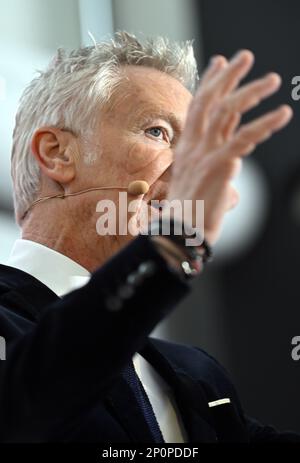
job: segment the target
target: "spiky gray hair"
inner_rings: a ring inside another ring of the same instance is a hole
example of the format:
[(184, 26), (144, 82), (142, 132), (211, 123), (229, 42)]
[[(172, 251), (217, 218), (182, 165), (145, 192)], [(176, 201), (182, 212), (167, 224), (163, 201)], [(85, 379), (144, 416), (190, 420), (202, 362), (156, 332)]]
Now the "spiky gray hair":
[(160, 37), (146, 40), (142, 43), (133, 35), (123, 32), (117, 32), (112, 40), (96, 43), (92, 46), (78, 49), (68, 53), (59, 48), (55, 57), (46, 70), (41, 72), (26, 88), (21, 98), (13, 134), (12, 165), (11, 169), (14, 188), (14, 198), (16, 219), (19, 223), (30, 205), (36, 198), (40, 184), (40, 172), (38, 164), (31, 152), (30, 144), (34, 132), (41, 126), (48, 125), (63, 129), (69, 129), (80, 135), (86, 134), (88, 129), (94, 127), (99, 117), (99, 109), (108, 103), (114, 91), (122, 79), (120, 69), (124, 65), (138, 65), (151, 67), (166, 73), (180, 81), (185, 87), (193, 93), (198, 79), (197, 67), (194, 55), (192, 43), (188, 41), (182, 43), (172, 42), (165, 38)]

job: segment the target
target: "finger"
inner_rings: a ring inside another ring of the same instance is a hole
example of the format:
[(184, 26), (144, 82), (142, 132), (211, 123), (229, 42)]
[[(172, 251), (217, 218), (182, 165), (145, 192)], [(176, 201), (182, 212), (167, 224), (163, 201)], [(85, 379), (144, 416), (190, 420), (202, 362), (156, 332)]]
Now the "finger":
[(223, 145), (229, 139), (240, 123), (241, 119), (241, 113), (223, 113), (221, 110), (222, 116), (218, 113), (218, 114), (213, 121), (204, 137), (202, 141), (203, 150), (206, 152), (212, 151), (217, 148)]
[(277, 110), (270, 112), (263, 116), (241, 127), (236, 134), (220, 151), (221, 155), (228, 157), (244, 156), (251, 153), (258, 143), (261, 143), (269, 138), (275, 132), (286, 126), (291, 119), (293, 114), (292, 110), (289, 106), (285, 105), (278, 108)]
[(248, 73), (252, 66), (254, 61), (254, 56), (249, 50), (244, 50), (236, 55), (223, 70), (217, 73), (215, 77), (205, 84), (200, 86), (191, 104), (186, 123), (186, 136), (189, 138), (202, 136), (208, 126), (208, 116), (215, 104), (219, 104), (220, 99), (237, 86), (243, 77)]
[(276, 92), (280, 88), (281, 84), (281, 77), (275, 73), (271, 73), (261, 79), (259, 79), (241, 88), (226, 98), (223, 104), (223, 112), (237, 112), (242, 114), (254, 108), (264, 100)]
[(240, 123), (241, 119), (241, 114), (239, 113), (233, 113), (228, 119), (228, 121), (224, 121), (224, 126), (222, 129), (222, 135), (223, 141), (227, 141), (231, 136), (234, 132)]
[(248, 50), (242, 50), (235, 55), (229, 62), (228, 66), (220, 73), (219, 73), (211, 83), (211, 86), (214, 90), (215, 99), (217, 100), (225, 95), (229, 93), (237, 87), (242, 79), (248, 74), (254, 63), (254, 56), (252, 52)]
[(202, 86), (207, 84), (220, 70), (225, 68), (228, 64), (228, 62), (224, 56), (220, 55), (217, 55), (212, 57), (209, 65), (207, 69), (204, 73), (201, 79), (201, 84)]
[(279, 75), (275, 73), (272, 73), (261, 79), (259, 79), (245, 86), (226, 98), (223, 102), (213, 118), (206, 135), (207, 137), (207, 147), (211, 149), (227, 140), (239, 124), (240, 115), (258, 105), (261, 101), (277, 91), (281, 84), (281, 79)]

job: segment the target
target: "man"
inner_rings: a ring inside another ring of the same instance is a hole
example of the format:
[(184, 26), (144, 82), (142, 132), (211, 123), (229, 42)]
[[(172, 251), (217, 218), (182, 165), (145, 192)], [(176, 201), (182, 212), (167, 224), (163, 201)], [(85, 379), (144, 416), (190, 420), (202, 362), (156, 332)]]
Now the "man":
[[(135, 181), (149, 183), (150, 191), (136, 191), (128, 197), (149, 206), (152, 199), (205, 201), (204, 229), (206, 242), (212, 244), (217, 240), (224, 213), (238, 202), (237, 194), (229, 182), (241, 167), (241, 159), (263, 141), (288, 123), (292, 115), (289, 107), (283, 106), (245, 125), (240, 125), (241, 116), (279, 88), (281, 79), (274, 73), (238, 89), (239, 84), (253, 66), (253, 54), (242, 50), (229, 62), (222, 56), (215, 57), (203, 77), (197, 95), (191, 97), (198, 77), (191, 44), (177, 45), (160, 38), (141, 44), (131, 34), (119, 33), (113, 41), (74, 51), (69, 55), (60, 51), (50, 67), (32, 82), (24, 93), (16, 120), (12, 164), (16, 218), (22, 230), (22, 239), (16, 242), (7, 266), (0, 266), (0, 329), (7, 342), (6, 360), (0, 364), (0, 418), (1, 440), (5, 442), (47, 442), (51, 441), (112, 442), (189, 442), (246, 441), (298, 439), (291, 434), (280, 434), (245, 417), (234, 389), (221, 366), (199, 348), (178, 345), (147, 337), (153, 329), (189, 291), (188, 275), (200, 272), (199, 263), (207, 251), (206, 243), (197, 247), (195, 256), (179, 237), (169, 236), (101, 235), (98, 228), (98, 201), (110, 200), (118, 205), (119, 193)], [(187, 226), (192, 227), (198, 219), (194, 211)], [(172, 218), (178, 222), (180, 214), (175, 209)], [(133, 217), (139, 218), (139, 205)]]

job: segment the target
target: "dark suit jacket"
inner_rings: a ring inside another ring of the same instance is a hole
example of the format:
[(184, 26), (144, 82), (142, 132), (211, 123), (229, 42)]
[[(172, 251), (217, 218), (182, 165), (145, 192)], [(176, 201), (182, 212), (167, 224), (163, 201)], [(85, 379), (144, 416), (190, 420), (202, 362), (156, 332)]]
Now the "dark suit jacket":
[[(290, 433), (280, 434), (270, 427), (264, 427), (245, 417), (235, 390), (222, 367), (204, 351), (195, 347), (175, 344), (147, 337), (158, 322), (169, 313), (189, 289), (186, 283), (170, 270), (147, 237), (139, 237), (95, 273), (88, 284), (60, 299), (50, 289), (28, 274), (7, 266), (0, 265), (0, 335), (5, 337), (7, 345), (6, 360), (0, 362), (0, 442), (7, 442), (144, 442), (152, 442), (151, 435), (131, 392), (119, 373), (136, 351), (140, 352), (170, 385), (188, 435), (189, 442), (257, 441), (300, 440), (299, 436)], [(208, 402), (229, 397), (232, 403), (212, 408), (208, 408)]]

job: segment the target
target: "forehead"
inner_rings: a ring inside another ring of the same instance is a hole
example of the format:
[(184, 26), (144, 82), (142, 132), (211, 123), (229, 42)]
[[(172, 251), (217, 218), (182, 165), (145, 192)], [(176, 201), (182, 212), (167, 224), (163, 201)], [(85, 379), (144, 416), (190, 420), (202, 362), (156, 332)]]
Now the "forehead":
[(152, 114), (166, 113), (167, 112), (174, 114), (179, 119), (184, 121), (192, 95), (177, 79), (165, 73), (149, 67), (129, 65), (131, 66), (124, 66), (122, 70), (122, 80), (115, 93), (111, 103), (114, 111), (120, 112), (129, 116), (136, 117), (140, 114), (148, 112)]

